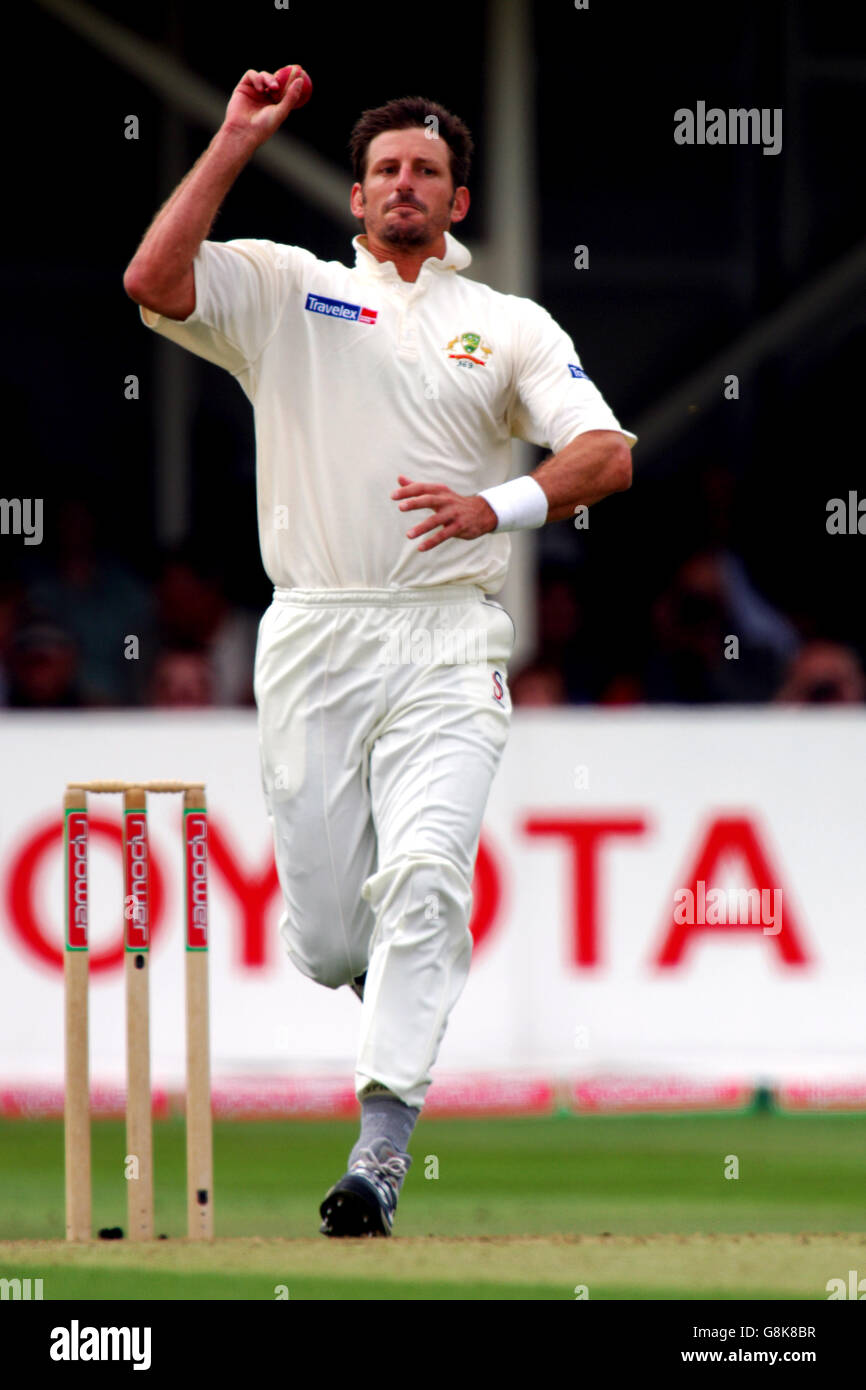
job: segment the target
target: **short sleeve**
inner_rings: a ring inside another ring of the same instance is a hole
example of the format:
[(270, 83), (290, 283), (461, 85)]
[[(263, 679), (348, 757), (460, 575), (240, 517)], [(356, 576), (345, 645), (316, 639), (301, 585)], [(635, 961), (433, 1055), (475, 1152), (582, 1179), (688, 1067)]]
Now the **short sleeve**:
[(277, 328), (288, 295), (298, 287), (306, 264), (316, 258), (303, 248), (276, 244), (267, 240), (239, 239), (223, 243), (204, 240), (193, 263), (196, 295), (196, 309), (184, 320), (174, 320), (140, 306), (140, 316), (145, 325), (187, 349), (237, 375), (257, 360)]
[(584, 372), (571, 338), (542, 307), (529, 300), (521, 300), (522, 309), (518, 327), (514, 387), (509, 416), (510, 432), (517, 437), (557, 452), (578, 435), (591, 430), (611, 430), (621, 432), (631, 447), (638, 437), (621, 426), (599, 390)]

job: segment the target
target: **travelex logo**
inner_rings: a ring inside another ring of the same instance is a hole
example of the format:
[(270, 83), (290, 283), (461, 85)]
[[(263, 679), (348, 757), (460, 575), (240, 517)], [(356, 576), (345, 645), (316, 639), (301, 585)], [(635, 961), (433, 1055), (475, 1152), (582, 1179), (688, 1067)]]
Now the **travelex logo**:
[(357, 321), (368, 324), (376, 324), (378, 311), (354, 304), (308, 293), (305, 306), (307, 311), (332, 317)]
[(572, 378), (581, 378), (588, 379), (587, 375), (583, 369), (577, 364), (568, 364), (568, 369)]

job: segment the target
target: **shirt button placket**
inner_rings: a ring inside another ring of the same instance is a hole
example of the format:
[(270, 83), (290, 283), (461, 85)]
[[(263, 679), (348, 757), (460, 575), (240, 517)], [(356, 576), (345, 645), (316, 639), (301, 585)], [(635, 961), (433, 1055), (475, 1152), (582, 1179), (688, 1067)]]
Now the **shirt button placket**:
[(414, 303), (415, 295), (406, 297), (401, 316), (401, 323), (399, 345), (400, 355), (408, 358), (418, 358), (418, 339)]

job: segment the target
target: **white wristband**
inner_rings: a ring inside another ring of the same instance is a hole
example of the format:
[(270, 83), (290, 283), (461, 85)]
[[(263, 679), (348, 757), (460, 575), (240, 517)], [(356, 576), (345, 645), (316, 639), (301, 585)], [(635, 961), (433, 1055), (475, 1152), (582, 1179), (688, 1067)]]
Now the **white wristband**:
[(498, 518), (496, 532), (502, 532), (541, 527), (546, 522), (548, 513), (548, 502), (544, 491), (534, 478), (529, 475), (524, 475), (503, 484), (481, 491), (478, 495), (486, 500)]

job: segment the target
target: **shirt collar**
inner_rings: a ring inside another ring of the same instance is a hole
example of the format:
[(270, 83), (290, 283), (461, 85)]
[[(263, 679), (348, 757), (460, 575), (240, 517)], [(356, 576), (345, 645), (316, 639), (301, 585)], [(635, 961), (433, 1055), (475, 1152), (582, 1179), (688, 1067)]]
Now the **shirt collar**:
[[(460, 271), (468, 267), (473, 259), (469, 250), (450, 233), (445, 231), (445, 257), (430, 256), (423, 262), (418, 279), (428, 270), (432, 272)], [(380, 262), (367, 248), (367, 239), (365, 233), (354, 236), (352, 243), (356, 253), (355, 269), (371, 277), (387, 281), (399, 281), (400, 277), (394, 262), (389, 260)]]

